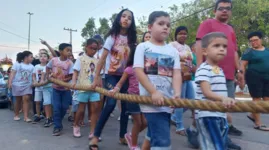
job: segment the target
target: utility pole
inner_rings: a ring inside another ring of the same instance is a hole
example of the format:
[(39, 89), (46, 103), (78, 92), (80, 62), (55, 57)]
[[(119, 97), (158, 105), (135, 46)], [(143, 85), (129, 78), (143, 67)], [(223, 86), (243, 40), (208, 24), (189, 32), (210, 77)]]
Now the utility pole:
[(31, 23), (31, 15), (35, 14), (30, 12), (29, 12), (27, 13), (29, 16), (29, 23), (28, 36), (28, 51), (30, 51), (30, 37)]
[(64, 28), (64, 30), (66, 30), (70, 32), (70, 43), (72, 46), (72, 32), (77, 32), (77, 30), (74, 30), (70, 28)]

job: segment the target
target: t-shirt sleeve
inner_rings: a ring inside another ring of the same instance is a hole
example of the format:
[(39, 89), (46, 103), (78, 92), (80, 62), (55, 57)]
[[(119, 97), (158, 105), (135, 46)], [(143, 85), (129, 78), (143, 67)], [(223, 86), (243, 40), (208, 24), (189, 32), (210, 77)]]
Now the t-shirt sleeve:
[(211, 32), (211, 28), (210, 21), (209, 20), (205, 20), (205, 21), (201, 23), (198, 29), (196, 37), (196, 40), (200, 40), (207, 34)]
[(181, 69), (180, 61), (180, 57), (178, 51), (174, 48), (173, 48), (175, 52), (174, 53), (174, 69)]
[(129, 75), (133, 74), (132, 73), (132, 67), (128, 67), (123, 71), (125, 72)]
[(71, 74), (73, 74), (73, 70), (74, 64), (71, 62), (68, 73)]
[(16, 63), (12, 66), (12, 70), (18, 71), (19, 67), (20, 64), (18, 63)]
[(81, 65), (80, 59), (77, 59), (74, 65), (73, 69), (77, 71), (80, 71), (81, 67), (80, 65)]
[(52, 67), (52, 60), (54, 59), (51, 59), (47, 65), (47, 67), (51, 69)]
[(145, 48), (143, 44), (144, 43), (140, 44), (139, 44), (136, 49), (134, 59), (134, 63), (133, 68), (144, 68), (144, 56)]
[(111, 36), (109, 36), (106, 40), (104, 45), (103, 48), (107, 49), (109, 52), (111, 50), (113, 46), (115, 41), (113, 37)]
[(252, 57), (251, 49), (250, 48), (246, 50), (245, 50), (244, 54), (243, 54), (241, 59), (246, 61), (250, 61)]
[(200, 82), (205, 81), (210, 82), (211, 74), (211, 73), (210, 69), (207, 68), (203, 66), (199, 68), (198, 68), (195, 75), (195, 83), (199, 84)]

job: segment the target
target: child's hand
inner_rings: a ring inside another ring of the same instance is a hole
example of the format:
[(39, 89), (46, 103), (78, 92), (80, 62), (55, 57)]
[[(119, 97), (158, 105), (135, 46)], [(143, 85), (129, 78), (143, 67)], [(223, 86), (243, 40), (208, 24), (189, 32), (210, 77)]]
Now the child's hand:
[(12, 84), (10, 83), (8, 83), (8, 89), (11, 89), (12, 88)]
[(95, 76), (94, 80), (91, 86), (93, 90), (94, 89), (96, 88), (97, 85), (98, 87), (101, 80), (101, 77), (99, 76)]
[(227, 97), (224, 97), (222, 100), (222, 102), (225, 108), (230, 108), (235, 105), (236, 101), (235, 99)]
[(160, 106), (164, 105), (164, 99), (163, 94), (156, 90), (152, 95), (151, 98), (152, 96), (152, 101), (154, 105)]
[(41, 44), (46, 45), (47, 45), (47, 42), (44, 40), (40, 39)]
[(110, 96), (113, 96), (121, 90), (117, 87), (115, 87), (115, 88), (109, 91)]

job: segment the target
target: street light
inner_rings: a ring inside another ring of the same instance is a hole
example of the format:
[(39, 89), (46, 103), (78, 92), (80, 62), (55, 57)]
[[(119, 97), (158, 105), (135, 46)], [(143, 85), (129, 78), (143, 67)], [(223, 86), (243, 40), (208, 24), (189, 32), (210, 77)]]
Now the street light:
[(31, 15), (32, 15), (34, 14), (30, 12), (26, 13), (29, 15), (29, 24), (28, 37), (28, 51), (30, 51), (30, 36), (31, 22)]

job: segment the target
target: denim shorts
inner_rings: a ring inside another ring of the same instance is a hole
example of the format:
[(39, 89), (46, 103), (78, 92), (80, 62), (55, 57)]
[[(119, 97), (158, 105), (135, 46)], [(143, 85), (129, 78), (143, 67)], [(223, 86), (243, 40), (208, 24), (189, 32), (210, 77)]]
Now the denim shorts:
[(138, 103), (126, 102), (126, 113), (129, 114), (137, 114), (141, 113), (140, 105)]
[(78, 108), (79, 102), (80, 101), (74, 100), (72, 102), (72, 112), (77, 112)]
[(100, 101), (100, 94), (96, 92), (80, 92), (77, 94), (77, 98), (79, 102), (87, 103), (90, 102), (95, 102)]
[(157, 113), (144, 113), (146, 119), (148, 124), (148, 128), (147, 132), (146, 139), (150, 141), (151, 150), (169, 150), (173, 149), (171, 147), (170, 128), (170, 114), (165, 112), (159, 112)]
[(34, 101), (36, 102), (44, 100), (43, 101), (43, 105), (51, 105), (52, 103), (52, 88), (46, 88), (42, 89), (42, 91), (35, 91)]
[(199, 134), (198, 136), (199, 140), (200, 148), (202, 150), (226, 150), (227, 148), (227, 136), (229, 127), (226, 119), (221, 117), (205, 117), (197, 119), (196, 118), (196, 123)]

